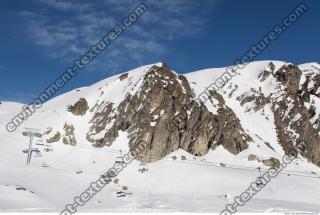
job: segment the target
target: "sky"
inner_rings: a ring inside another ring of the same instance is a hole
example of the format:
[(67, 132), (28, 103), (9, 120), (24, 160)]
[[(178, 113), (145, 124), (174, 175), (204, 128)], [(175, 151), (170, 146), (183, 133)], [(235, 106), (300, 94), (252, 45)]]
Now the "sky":
[(181, 74), (203, 69), (230, 66), (276, 25), (280, 22), (303, 1), (308, 7), (308, 11), (302, 16), (265, 49), (255, 60), (280, 60), (300, 64), (308, 62), (320, 62), (320, 12), (320, 1), (315, 0), (305, 1), (285, 0), (281, 1), (271, 0), (266, 1), (244, 0), (239, 1), (223, 0), (150, 0), (139, 1), (127, 0), (27, 0), (0, 0), (0, 101), (12, 101), (24, 103), (30, 102), (65, 71), (66, 67), (72, 65), (73, 61), (85, 53), (90, 47), (122, 21), (138, 4), (143, 3), (148, 6), (148, 11), (139, 18), (136, 22), (114, 41), (110, 45), (104, 52), (93, 61), (65, 86), (55, 96), (79, 87), (87, 86), (106, 78), (135, 68), (144, 65), (163, 61), (173, 70)]

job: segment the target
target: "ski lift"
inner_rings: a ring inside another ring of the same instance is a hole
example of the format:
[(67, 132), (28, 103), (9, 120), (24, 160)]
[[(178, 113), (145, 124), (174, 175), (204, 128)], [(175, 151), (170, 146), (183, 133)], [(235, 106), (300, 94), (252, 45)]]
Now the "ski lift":
[(36, 137), (41, 138), (42, 136), (42, 134), (38, 133), (36, 133), (32, 134)]
[(22, 132), (23, 136), (28, 136), (32, 135), (36, 137), (41, 138), (42, 136), (42, 134), (38, 133), (34, 133), (29, 131), (26, 131)]
[(36, 157), (42, 157), (42, 156), (41, 152), (37, 152), (35, 156)]
[(37, 143), (36, 141), (36, 145), (43, 146), (44, 146), (44, 143), (42, 141), (38, 141)]
[(35, 157), (42, 157), (42, 155), (41, 151), (37, 148), (33, 151), (36, 153)]
[(53, 149), (48, 147), (44, 148), (45, 153), (46, 152), (50, 152), (54, 150)]
[(40, 150), (38, 148), (34, 148), (30, 151), (37, 153), (40, 153)]
[(140, 173), (144, 173), (144, 172), (148, 171), (148, 169), (144, 167), (138, 170)]
[(35, 157), (42, 157), (42, 155), (39, 149), (37, 148), (33, 148), (31, 151), (31, 155), (34, 151), (35, 154), (36, 152)]
[(23, 136), (29, 136), (30, 133), (28, 132), (22, 132)]
[(44, 151), (49, 152), (53, 151), (52, 146), (47, 144), (45, 144), (45, 146)]
[(118, 191), (116, 194), (118, 198), (122, 197), (126, 197), (125, 193), (122, 191)]
[[(259, 167), (258, 166), (259, 174), (260, 175), (256, 178), (260, 180), (262, 179), (261, 171), (261, 168)], [(260, 186), (264, 185), (263, 182), (256, 182), (257, 187), (258, 186)]]
[[(32, 147), (31, 152), (40, 153), (40, 150), (37, 148), (33, 148)], [(29, 149), (25, 149), (21, 151), (24, 153), (28, 153), (29, 151)]]

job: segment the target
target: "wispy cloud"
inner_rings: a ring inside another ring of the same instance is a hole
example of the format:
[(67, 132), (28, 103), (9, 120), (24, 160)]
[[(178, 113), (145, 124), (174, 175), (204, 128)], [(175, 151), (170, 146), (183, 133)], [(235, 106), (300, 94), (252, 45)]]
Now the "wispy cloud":
[[(33, 0), (46, 9), (39, 13), (28, 11), (21, 12), (20, 16), (26, 20), (27, 33), (34, 43), (43, 47), (48, 56), (60, 59), (65, 61), (69, 61), (81, 54), (89, 47), (121, 21), (123, 17), (137, 5), (137, 2), (129, 0), (125, 1), (110, 0), (90, 2), (92, 1), (76, 1), (72, 0), (68, 1), (56, 0)], [(133, 61), (138, 62), (148, 59), (159, 59), (171, 49), (164, 44), (186, 37), (195, 37), (204, 33), (209, 21), (207, 17), (213, 10), (217, 0), (192, 1), (190, 0), (148, 0), (144, 2), (148, 5), (149, 10), (135, 25), (116, 41), (112, 45), (103, 56), (103, 58), (89, 67), (94, 70), (117, 70), (122, 65)]]
[(61, 0), (38, 0), (41, 2), (48, 5), (48, 6), (52, 7), (56, 9), (67, 11), (72, 11), (76, 10), (77, 11), (85, 11), (91, 8), (91, 5), (87, 3), (74, 1), (69, 1), (69, 2)]

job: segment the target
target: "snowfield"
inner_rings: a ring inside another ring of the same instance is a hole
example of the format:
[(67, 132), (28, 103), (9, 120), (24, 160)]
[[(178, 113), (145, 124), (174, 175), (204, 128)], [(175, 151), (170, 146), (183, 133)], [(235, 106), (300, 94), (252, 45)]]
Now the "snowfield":
[[(117, 158), (129, 150), (127, 135), (124, 131), (110, 147), (94, 148), (86, 139), (86, 133), (90, 127), (89, 122), (93, 115), (91, 112), (79, 118), (67, 111), (67, 106), (73, 104), (81, 98), (85, 96), (91, 109), (97, 102), (110, 101), (118, 105), (128, 93), (133, 94), (138, 91), (143, 77), (152, 65), (147, 65), (128, 72), (128, 79), (119, 81), (119, 75), (108, 78), (91, 86), (80, 88), (59, 96), (49, 101), (12, 134), (6, 130), (6, 124), (21, 110), (22, 104), (10, 102), (2, 102), (0, 108), (0, 212), (52, 212), (57, 213), (63, 210), (66, 204), (72, 203), (74, 197), (79, 195), (89, 186), (92, 181), (96, 180), (112, 166)], [(258, 61), (250, 64), (229, 82), (221, 91), (227, 105), (233, 109), (245, 131), (253, 138), (253, 143), (249, 144), (249, 148), (236, 156), (231, 154), (222, 147), (212, 150), (205, 156), (196, 157), (180, 149), (168, 155), (160, 161), (144, 164), (138, 161), (133, 161), (117, 176), (118, 182), (109, 184), (83, 207), (78, 208), (78, 212), (221, 212), (227, 204), (233, 203), (233, 198), (246, 190), (259, 175), (258, 166), (263, 172), (269, 169), (257, 161), (248, 161), (248, 155), (254, 154), (261, 158), (275, 157), (281, 160), (284, 152), (278, 142), (271, 107), (266, 107), (260, 112), (246, 111), (247, 106), (240, 106), (237, 97), (248, 91), (253, 85), (257, 90), (260, 86), (264, 94), (269, 95), (274, 92), (275, 83), (271, 79), (264, 82), (256, 81), (261, 70), (265, 69), (270, 61)], [(244, 206), (239, 208), (239, 212), (307, 212), (320, 213), (320, 168), (299, 157), (285, 169)], [(70, 122), (77, 128), (75, 134), (79, 143), (75, 146), (65, 145), (61, 142), (52, 144), (53, 151), (47, 152), (43, 150), (43, 146), (39, 146), (42, 157), (33, 156), (30, 165), (26, 167), (26, 154), (21, 151), (28, 148), (29, 138), (22, 135), (25, 127), (38, 128), (43, 132), (49, 127), (59, 131), (64, 122)], [(225, 68), (196, 71), (185, 75), (198, 96), (217, 77), (224, 72)], [(123, 186), (127, 187), (127, 197), (118, 197)], [(286, 62), (273, 61), (278, 69)], [(209, 110), (215, 112), (215, 107), (211, 104), (206, 104)], [(303, 64), (301, 68), (309, 67), (314, 64)], [(317, 114), (320, 114), (320, 102), (317, 107)], [(275, 150), (265, 145), (266, 140)], [(140, 168), (144, 168), (148, 171), (141, 173)], [(235, 90), (235, 85), (242, 86)], [(234, 90), (232, 97), (228, 95)]]

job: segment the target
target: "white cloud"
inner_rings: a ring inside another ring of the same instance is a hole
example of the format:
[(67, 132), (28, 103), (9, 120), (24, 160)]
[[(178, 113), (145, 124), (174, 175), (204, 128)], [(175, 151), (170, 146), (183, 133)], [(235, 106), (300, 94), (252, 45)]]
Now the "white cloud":
[[(24, 11), (20, 15), (27, 20), (27, 32), (35, 44), (45, 47), (45, 51), (49, 56), (62, 59), (69, 62), (86, 51), (89, 46), (97, 41), (117, 24), (131, 11), (139, 4), (135, 1), (127, 0), (128, 1), (109, 0), (92, 2), (90, 1), (78, 1), (72, 0), (68, 1), (56, 0), (38, 0), (37, 2), (46, 7), (43, 13), (36, 13), (28, 11)], [(130, 61), (143, 62), (147, 59), (152, 58), (160, 59), (171, 48), (164, 45), (166, 41), (173, 41), (185, 37), (193, 37), (203, 33), (208, 23), (208, 15), (214, 7), (216, 0), (209, 1), (173, 0), (147, 0), (143, 2), (148, 6), (149, 11), (140, 18), (137, 23), (130, 28), (107, 49), (104, 55), (89, 67), (95, 70), (106, 66), (105, 70), (114, 69), (118, 69), (125, 63), (130, 64)], [(206, 2), (206, 4), (201, 4), (201, 2)]]

